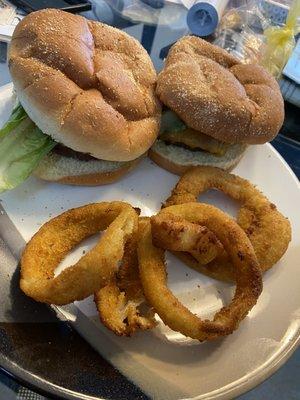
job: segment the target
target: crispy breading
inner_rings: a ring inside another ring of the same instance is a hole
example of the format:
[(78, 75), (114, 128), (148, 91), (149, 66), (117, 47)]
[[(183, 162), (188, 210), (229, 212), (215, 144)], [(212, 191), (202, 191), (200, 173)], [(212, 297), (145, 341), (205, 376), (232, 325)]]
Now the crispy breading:
[[(125, 243), (137, 229), (138, 217), (135, 211), (129, 204), (122, 202), (105, 202), (91, 204), (69, 210), (45, 223), (28, 243), (23, 253), (21, 261), (21, 274), (20, 287), (27, 295), (38, 301), (53, 304), (61, 305), (86, 298), (107, 284), (114, 276), (118, 269), (120, 261), (123, 257)], [(73, 247), (80, 243), (84, 239), (102, 230), (106, 230), (96, 245), (75, 264), (62, 271), (59, 275), (55, 277), (55, 269)]]
[[(106, 327), (118, 335), (123, 336), (131, 336), (137, 329), (144, 330), (153, 328), (156, 324), (152, 308), (145, 305), (145, 299), (142, 286), (139, 275), (136, 243), (137, 237), (132, 236), (130, 240), (126, 243), (123, 260), (118, 273), (111, 282), (96, 293), (94, 298), (100, 319)], [(139, 308), (143, 304), (146, 311), (143, 314)]]
[[(181, 177), (171, 194), (164, 204), (165, 207), (171, 205), (182, 204), (189, 202), (197, 202), (198, 196), (207, 190), (212, 188), (220, 190), (231, 197), (241, 203), (237, 218), (237, 223), (243, 228), (250, 240), (255, 251), (262, 272), (264, 272), (273, 266), (285, 253), (291, 240), (291, 226), (289, 220), (278, 211), (275, 205), (270, 202), (254, 185), (245, 179), (217, 168), (209, 167), (196, 167), (191, 169)], [(228, 256), (225, 251), (218, 255), (214, 260), (206, 265), (202, 265), (189, 254), (181, 253), (179, 258), (194, 268), (205, 274), (214, 278), (226, 281), (234, 281), (234, 270)]]
[(236, 291), (231, 303), (216, 313), (212, 321), (202, 320), (183, 306), (167, 287), (167, 276), (164, 259), (164, 250), (157, 248), (152, 244), (151, 223), (147, 221), (139, 225), (138, 257), (139, 261), (140, 276), (147, 301), (153, 306), (164, 323), (174, 330), (180, 332), (186, 336), (202, 341), (215, 339), (229, 334), (236, 330), (241, 322), (256, 303), (262, 289), (262, 277), (254, 250), (246, 234), (232, 218), (217, 208), (206, 204), (188, 203), (168, 207), (162, 210), (159, 215), (167, 220), (173, 215), (181, 217), (190, 222), (205, 226), (215, 234), (222, 243), (235, 269)]

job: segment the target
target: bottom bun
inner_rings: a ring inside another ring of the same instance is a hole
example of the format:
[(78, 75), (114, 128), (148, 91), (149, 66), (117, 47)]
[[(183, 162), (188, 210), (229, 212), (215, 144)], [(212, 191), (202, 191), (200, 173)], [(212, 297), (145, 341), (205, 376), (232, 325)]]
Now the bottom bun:
[(149, 157), (157, 164), (168, 171), (178, 175), (183, 175), (189, 168), (197, 166), (211, 166), (220, 168), (226, 170), (231, 170), (236, 166), (242, 157), (247, 147), (247, 144), (235, 144), (231, 145), (223, 156), (219, 156), (203, 151), (192, 151), (188, 149), (171, 144), (167, 144), (163, 141), (158, 139), (149, 151)]
[(35, 176), (44, 180), (65, 184), (76, 185), (93, 186), (109, 184), (118, 180), (136, 166), (142, 157), (132, 161), (126, 162), (117, 162), (101, 160), (96, 160), (84, 161), (69, 157), (67, 157), (54, 153), (49, 153), (40, 163), (34, 172)]

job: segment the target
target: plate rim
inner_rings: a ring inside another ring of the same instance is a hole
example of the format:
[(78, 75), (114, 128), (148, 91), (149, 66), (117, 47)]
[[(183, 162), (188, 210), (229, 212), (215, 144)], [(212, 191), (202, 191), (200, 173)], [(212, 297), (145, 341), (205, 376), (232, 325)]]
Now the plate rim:
[[(191, 398), (183, 398), (182, 400), (229, 400), (234, 397), (242, 395), (255, 388), (264, 381), (273, 375), (292, 355), (296, 351), (300, 344), (300, 327), (299, 325), (297, 331), (293, 336), (293, 340), (290, 340), (288, 345), (281, 351), (269, 362), (267, 367), (261, 365), (259, 374), (254, 372), (249, 379), (247, 375), (232, 383), (224, 387), (209, 393)], [(96, 397), (69, 390), (36, 376), (5, 359), (0, 352), (0, 369), (8, 376), (12, 378), (25, 387), (38, 393), (54, 399), (73, 400), (108, 400), (102, 397)], [(71, 327), (77, 332), (75, 328)], [(84, 340), (80, 334), (81, 339)]]
[[(211, 392), (191, 398), (185, 398), (180, 400), (210, 400), (214, 399), (223, 400), (228, 400), (245, 393), (253, 389), (276, 372), (292, 355), (297, 349), (300, 344), (300, 323), (297, 328), (285, 346), (280, 349), (271, 359), (250, 374), (242, 377), (238, 380)], [(92, 396), (66, 389), (62, 386), (57, 385), (34, 374), (20, 367), (5, 357), (0, 351), (0, 368), (5, 374), (14, 379), (22, 385), (38, 393), (55, 399), (78, 400), (106, 400), (105, 398)], [(297, 177), (289, 165), (281, 155), (270, 143), (264, 144), (272, 151), (281, 162), (289, 174), (299, 190), (300, 188), (300, 183)], [(0, 95), (13, 86), (12, 82), (0, 87)], [(82, 340), (86, 341), (72, 325), (73, 324), (67, 324), (79, 334)], [(291, 326), (292, 322), (287, 328)]]

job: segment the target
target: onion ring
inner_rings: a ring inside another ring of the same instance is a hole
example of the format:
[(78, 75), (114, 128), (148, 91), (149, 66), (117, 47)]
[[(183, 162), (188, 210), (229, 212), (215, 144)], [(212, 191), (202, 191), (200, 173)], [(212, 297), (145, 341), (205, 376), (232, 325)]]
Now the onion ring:
[(223, 246), (217, 238), (216, 235), (203, 226), (189, 222), (180, 217), (173, 215), (169, 215), (167, 220), (164, 216), (158, 215), (151, 219), (152, 233), (152, 241), (155, 246), (175, 252), (188, 252), (201, 264), (206, 264), (213, 260), (223, 250)]
[[(238, 213), (237, 222), (246, 233), (251, 241), (262, 271), (264, 272), (273, 266), (283, 255), (286, 251), (291, 238), (291, 227), (289, 222), (263, 194), (253, 185), (248, 181), (242, 178), (217, 168), (211, 167), (194, 167), (182, 176), (164, 205), (166, 207), (171, 205), (180, 204), (197, 201), (197, 196), (207, 190), (213, 188), (220, 190), (241, 203), (241, 207)], [(189, 265), (203, 273), (217, 279), (228, 281), (234, 281), (234, 270), (226, 253), (223, 252), (213, 261), (206, 265), (202, 265), (189, 254), (183, 253), (175, 253)]]
[[(76, 300), (82, 300), (97, 291), (111, 281), (118, 269), (119, 264), (123, 257), (125, 243), (138, 230), (138, 216), (136, 212), (129, 204), (122, 202), (102, 202), (88, 205), (70, 210), (44, 224), (28, 243), (23, 253), (21, 261), (21, 275), (20, 286), (24, 293), (38, 301), (53, 304), (62, 305), (70, 303)], [(95, 247), (82, 257), (77, 263), (61, 272), (57, 277), (53, 276), (56, 268), (70, 250), (84, 239), (96, 233), (107, 229)]]
[(139, 273), (137, 255), (137, 237), (133, 237), (126, 243), (122, 263), (117, 274), (111, 282), (96, 293), (94, 298), (100, 319), (105, 326), (119, 336), (131, 336), (137, 330), (145, 330), (153, 328), (156, 324), (154, 317), (154, 313), (152, 309), (146, 308), (146, 312), (142, 315), (138, 307), (145, 303), (145, 299), (141, 282), (139, 277)]
[(215, 314), (213, 321), (202, 320), (188, 310), (178, 300), (167, 287), (167, 276), (164, 261), (164, 250), (155, 247), (152, 243), (151, 226), (150, 221), (143, 221), (139, 226), (138, 254), (140, 275), (146, 299), (153, 307), (165, 324), (175, 331), (179, 331), (186, 336), (202, 341), (215, 339), (232, 333), (256, 303), (262, 289), (262, 278), (258, 263), (252, 246), (244, 231), (225, 213), (212, 206), (205, 204), (191, 203), (173, 206), (162, 210), (158, 215), (168, 219), (170, 214), (182, 217), (190, 222), (206, 226), (215, 234), (222, 243), (236, 269), (236, 289), (234, 297), (230, 304)]

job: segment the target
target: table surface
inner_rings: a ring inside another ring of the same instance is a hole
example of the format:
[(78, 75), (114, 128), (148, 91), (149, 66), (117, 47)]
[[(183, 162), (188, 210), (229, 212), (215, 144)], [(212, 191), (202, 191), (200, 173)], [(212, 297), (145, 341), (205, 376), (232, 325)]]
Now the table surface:
[[(239, 400), (282, 400), (286, 399), (291, 400), (300, 400), (300, 382), (299, 378), (300, 366), (300, 349), (298, 349), (285, 365), (270, 378), (253, 390), (239, 397)], [(296, 175), (300, 178), (300, 135), (299, 126), (300, 112), (298, 108), (286, 103), (286, 119), (282, 131), (272, 143), (277, 150), (281, 153), (294, 171)], [(21, 386), (17, 382), (0, 372), (0, 400), (22, 399), (35, 400), (41, 400), (45, 398)], [(0, 86), (10, 82), (9, 74), (6, 65), (2, 62), (0, 65)], [(153, 34), (153, 26), (151, 30), (146, 33), (144, 27), (141, 33), (142, 39), (145, 43), (145, 39)], [(135, 36), (141, 31), (137, 26), (128, 24)], [(157, 67), (159, 68), (161, 63), (159, 55), (155, 54), (150, 54), (156, 58)], [(1, 49), (3, 53), (3, 43)], [(153, 44), (153, 36), (151, 42)], [(169, 43), (171, 38), (168, 38)]]

